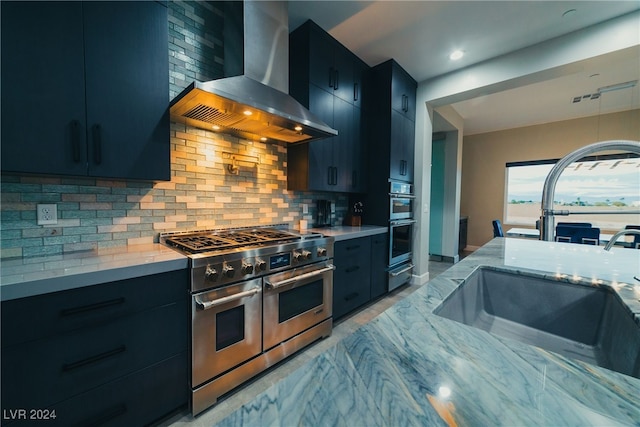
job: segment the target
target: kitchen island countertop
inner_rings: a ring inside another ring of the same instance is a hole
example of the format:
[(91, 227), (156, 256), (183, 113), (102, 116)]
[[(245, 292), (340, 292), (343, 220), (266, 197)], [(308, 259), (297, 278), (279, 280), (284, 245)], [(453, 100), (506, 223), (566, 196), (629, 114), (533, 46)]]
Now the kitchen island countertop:
[(219, 422), (223, 426), (252, 425), (418, 426), (431, 425), (527, 425), (535, 426), (562, 425), (640, 425), (640, 379), (566, 358), (548, 351), (494, 335), (435, 315), (432, 311), (481, 265), (590, 286), (611, 286), (624, 302), (638, 324), (640, 316), (640, 284), (635, 284), (632, 276), (640, 274), (640, 251), (619, 248), (606, 253), (601, 247), (506, 238), (496, 238), (422, 287), (267, 390)]
[(1, 261), (0, 296), (2, 301), (95, 285), (115, 281), (187, 268), (188, 261), (187, 257), (170, 248), (160, 244), (141, 244), (90, 251), (77, 252), (66, 254), (24, 258), (5, 259)]

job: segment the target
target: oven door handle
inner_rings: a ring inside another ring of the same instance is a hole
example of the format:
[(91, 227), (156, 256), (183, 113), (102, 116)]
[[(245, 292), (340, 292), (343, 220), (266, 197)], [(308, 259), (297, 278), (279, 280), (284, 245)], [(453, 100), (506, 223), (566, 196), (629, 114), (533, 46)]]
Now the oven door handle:
[(281, 281), (275, 282), (271, 282), (267, 279), (265, 279), (266, 286), (271, 289), (275, 289), (303, 280), (323, 274), (329, 271), (335, 270), (335, 266), (332, 264), (328, 264), (326, 267), (306, 273), (287, 279)]
[(417, 220), (400, 220), (396, 221), (390, 221), (390, 225), (393, 226), (399, 226), (413, 224), (417, 222)]
[(244, 298), (253, 296), (261, 291), (261, 287), (257, 286), (253, 288), (236, 294), (227, 296), (217, 299), (210, 301), (200, 301), (199, 297), (195, 297), (195, 301), (197, 305), (200, 310), (205, 310), (224, 304)]
[(390, 198), (397, 199), (399, 198), (400, 199), (404, 198), (409, 199), (415, 199), (416, 197), (415, 195), (399, 193), (389, 193)]
[(413, 264), (409, 264), (407, 267), (399, 271), (389, 272), (391, 273), (389, 273), (391, 277), (397, 277), (397, 276), (406, 272), (414, 268), (414, 266)]

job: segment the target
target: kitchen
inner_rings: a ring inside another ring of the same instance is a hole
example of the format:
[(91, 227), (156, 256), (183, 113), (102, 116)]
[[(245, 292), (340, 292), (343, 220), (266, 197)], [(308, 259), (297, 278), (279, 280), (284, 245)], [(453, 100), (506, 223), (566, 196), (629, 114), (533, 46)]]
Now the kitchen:
[[(341, 193), (296, 192), (287, 190), (287, 175), (282, 167), (287, 161), (287, 146), (240, 140), (192, 128), (173, 122), (171, 126), (171, 180), (154, 184), (141, 181), (124, 181), (101, 178), (72, 178), (3, 175), (3, 258), (22, 256), (34, 259), (78, 250), (115, 249), (153, 243), (162, 231), (252, 226), (285, 223), (296, 225), (303, 219), (312, 225), (316, 216), (316, 199), (331, 199), (335, 205), (334, 223), (339, 224), (349, 213), (349, 196)], [(216, 76), (201, 75), (193, 70), (188, 56), (177, 51), (192, 46), (188, 41), (181, 42), (177, 31), (173, 34), (175, 47), (171, 59), (171, 100), (192, 80), (207, 80)], [(35, 225), (35, 203), (54, 203), (58, 205), (59, 219), (57, 226), (43, 228)], [(221, 17), (211, 5), (197, 3), (188, 13), (207, 17), (214, 22)], [(180, 3), (169, 3), (170, 23), (176, 24)], [(238, 174), (228, 173), (233, 154), (247, 156), (237, 162)], [(203, 42), (206, 48), (219, 55), (221, 46), (212, 40)], [(429, 273), (423, 264), (417, 262), (419, 280), (425, 280)], [(205, 68), (219, 72), (219, 61), (214, 60)], [(251, 160), (259, 157), (259, 163)]]

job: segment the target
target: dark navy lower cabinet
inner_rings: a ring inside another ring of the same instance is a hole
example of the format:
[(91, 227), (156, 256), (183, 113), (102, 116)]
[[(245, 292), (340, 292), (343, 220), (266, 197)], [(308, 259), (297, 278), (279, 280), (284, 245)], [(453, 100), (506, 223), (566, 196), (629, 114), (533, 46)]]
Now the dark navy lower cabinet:
[(189, 319), (188, 274), (185, 269), (148, 276), (2, 302), (2, 390), (1, 400), (3, 425), (41, 425), (80, 426), (98, 425), (133, 426), (150, 424), (185, 406), (189, 399), (188, 376)]

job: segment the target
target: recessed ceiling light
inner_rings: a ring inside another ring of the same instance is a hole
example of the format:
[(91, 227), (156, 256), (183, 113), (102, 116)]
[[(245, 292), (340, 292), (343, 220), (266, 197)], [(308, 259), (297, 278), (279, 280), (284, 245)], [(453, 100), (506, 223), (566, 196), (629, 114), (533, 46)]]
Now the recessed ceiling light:
[(246, 110), (242, 113), (244, 113), (244, 115), (248, 116), (252, 115), (252, 111), (248, 110)]
[(302, 131), (302, 127), (298, 125), (294, 127), (294, 130), (298, 132), (301, 132)]
[(262, 137), (261, 136), (260, 141), (265, 142), (267, 141), (267, 138), (266, 137)]
[(213, 130), (219, 130), (220, 128), (220, 126), (218, 125), (214, 125), (212, 126)]
[(457, 60), (463, 57), (464, 56), (464, 52), (461, 50), (454, 50), (449, 56), (450, 60)]

